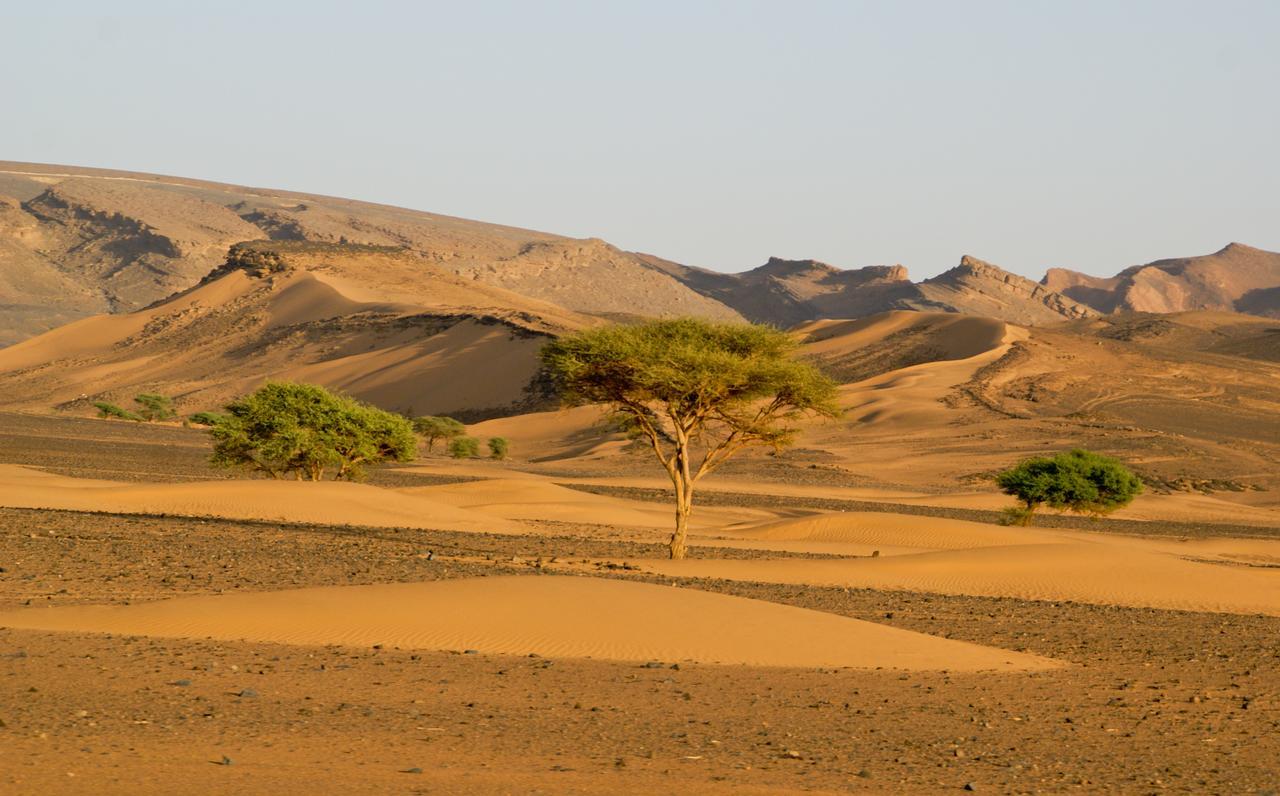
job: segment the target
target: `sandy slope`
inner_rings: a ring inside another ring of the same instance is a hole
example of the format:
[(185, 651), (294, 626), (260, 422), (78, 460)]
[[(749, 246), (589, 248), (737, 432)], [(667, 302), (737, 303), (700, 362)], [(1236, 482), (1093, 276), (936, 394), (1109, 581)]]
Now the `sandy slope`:
[(171, 514), (306, 523), (500, 532), (518, 532), (523, 529), (518, 523), (414, 496), (360, 484), (330, 481), (318, 483), (264, 480), (207, 481), (191, 483), (138, 485), (63, 477), (13, 465), (0, 465), (0, 505), (18, 508), (42, 508), (117, 513)]
[(415, 649), (431, 649), (640, 661), (689, 661), (762, 666), (892, 668), (913, 670), (1006, 671), (1050, 669), (1059, 665), (1049, 659), (943, 639), (825, 613), (696, 590), (592, 578), (507, 576), (424, 583), (312, 588), (287, 591), (184, 598), (129, 606), (94, 606), (25, 610), (0, 614), (0, 624), (5, 627), (306, 644), (382, 645)]
[(952, 550), (870, 558), (831, 560), (702, 560), (642, 562), (643, 569), (654, 573), (748, 581), (934, 592), (939, 593), (1231, 613), (1280, 615), (1280, 571), (1190, 561), (1168, 553), (1065, 540), (1058, 544), (1034, 544)]
[[(591, 494), (533, 478), (495, 478), (438, 486), (405, 488), (397, 491), (475, 512), (511, 519), (547, 520), (611, 525), (615, 526), (668, 527), (673, 524), (673, 511), (662, 504)], [(717, 529), (727, 524), (771, 518), (772, 514), (762, 510), (703, 507), (693, 521), (692, 527), (698, 529)]]

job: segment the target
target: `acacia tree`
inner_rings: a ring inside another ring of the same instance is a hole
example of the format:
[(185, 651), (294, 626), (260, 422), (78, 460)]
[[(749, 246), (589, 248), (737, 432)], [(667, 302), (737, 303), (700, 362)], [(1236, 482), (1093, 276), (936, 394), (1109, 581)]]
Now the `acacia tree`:
[(241, 467), (279, 478), (289, 475), (319, 482), (329, 468), (336, 468), (335, 479), (361, 480), (367, 466), (388, 461), (412, 460), (417, 445), (410, 422), (403, 417), (334, 393), (315, 385), (274, 382), (225, 406), (226, 414), (217, 416), (209, 430), (214, 442), (213, 464), (221, 466)]
[(566, 405), (605, 404), (611, 408), (614, 420), (632, 436), (647, 442), (673, 482), (676, 500), (675, 527), (669, 546), (672, 559), (684, 558), (687, 550), (687, 531), (695, 485), (738, 451), (749, 446), (785, 447), (797, 433), (794, 423), (804, 415), (837, 417), (836, 385), (813, 366), (793, 358), (797, 342), (785, 333), (769, 326), (704, 322), (696, 319), (677, 319), (595, 329), (559, 339), (545, 346), (540, 357)]
[(1007, 511), (1011, 521), (1028, 526), (1036, 510), (1043, 504), (1055, 509), (1097, 516), (1108, 513), (1129, 503), (1143, 490), (1142, 481), (1118, 460), (1081, 449), (1075, 449), (1049, 457), (1035, 457), (1024, 460), (1015, 467), (999, 474), (996, 479), (1002, 491), (1017, 498), (1022, 505)]
[(439, 439), (449, 440), (463, 435), (466, 431), (464, 424), (452, 418), (444, 416), (421, 416), (413, 419), (413, 427), (415, 431), (426, 439), (429, 453), (432, 449), (435, 441)]

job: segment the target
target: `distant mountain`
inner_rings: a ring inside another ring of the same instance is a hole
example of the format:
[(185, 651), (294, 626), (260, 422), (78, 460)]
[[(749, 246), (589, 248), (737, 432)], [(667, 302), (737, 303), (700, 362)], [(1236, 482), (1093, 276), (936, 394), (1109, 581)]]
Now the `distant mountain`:
[(1280, 253), (1270, 252), (1237, 243), (1232, 243), (1215, 253), (1196, 257), (1165, 259), (1129, 268), (1110, 278), (1095, 277), (1064, 269), (1051, 269), (1042, 280), (1043, 285), (1104, 313), (1124, 311), (1165, 313), (1198, 310), (1233, 311), (1280, 318)]
[(397, 247), (480, 284), (507, 288), (577, 311), (610, 315), (695, 315), (725, 319), (740, 319), (735, 311), (688, 288), (631, 254), (594, 239), (583, 240), (358, 201), (136, 173), (0, 161), (0, 347), (91, 314), (129, 312), (191, 287), (225, 259), (229, 246), (242, 241), (267, 240)]
[[(580, 239), (352, 200), (136, 173), (0, 161), (0, 348), (90, 315), (129, 313), (192, 288), (224, 262), (233, 245), (254, 241), (350, 247), (371, 246), (403, 253), (409, 263), (450, 274), (485, 297), (492, 288), (570, 314), (622, 320), (638, 317), (694, 316), (729, 321), (745, 319), (786, 327), (821, 319), (853, 319), (896, 310), (955, 313), (988, 317), (1022, 325), (1048, 325), (1119, 311), (1160, 312), (1207, 309), (1280, 316), (1280, 255), (1236, 244), (1208, 256), (1156, 261), (1105, 279), (1053, 268), (1039, 284), (973, 257), (965, 256), (954, 269), (915, 283), (901, 265), (881, 265), (845, 270), (814, 260), (769, 259), (764, 265), (739, 273), (721, 273), (622, 250), (596, 238)], [(382, 275), (370, 272), (368, 289), (381, 290)], [(390, 269), (396, 280), (404, 278), (405, 269)]]
[(1097, 315), (1095, 311), (1041, 285), (972, 257), (964, 256), (958, 266), (934, 278), (915, 284), (908, 279), (907, 270), (899, 265), (842, 270), (818, 261), (771, 258), (764, 266), (732, 275), (687, 267), (644, 254), (646, 262), (673, 275), (684, 284), (735, 309), (749, 320), (787, 326), (819, 319), (858, 318), (893, 310), (912, 310), (980, 315), (1026, 325), (1053, 323)]
[(847, 271), (813, 260), (788, 260), (772, 257), (764, 265), (744, 272), (731, 274), (681, 265), (649, 255), (639, 255), (650, 265), (669, 274), (698, 293), (723, 303), (753, 322), (766, 322), (785, 327), (820, 318), (850, 318), (866, 316), (897, 307), (898, 300), (912, 294), (913, 287), (903, 266), (872, 266)]

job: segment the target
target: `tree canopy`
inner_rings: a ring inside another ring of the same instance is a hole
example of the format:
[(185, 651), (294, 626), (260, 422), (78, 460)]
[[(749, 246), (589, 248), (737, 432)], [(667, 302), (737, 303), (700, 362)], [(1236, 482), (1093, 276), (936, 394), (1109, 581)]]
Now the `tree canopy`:
[(1042, 505), (1055, 509), (1095, 515), (1105, 514), (1130, 503), (1143, 489), (1142, 481), (1118, 460), (1081, 449), (1076, 449), (1049, 457), (1035, 457), (1024, 460), (1015, 467), (997, 475), (997, 482), (1002, 491), (1018, 499), (1022, 504), (1016, 518), (1024, 524), (1028, 524), (1034, 511)]
[(336, 479), (361, 480), (368, 466), (390, 461), (407, 461), (413, 459), (417, 444), (409, 420), (315, 385), (273, 382), (225, 406), (226, 414), (218, 417), (209, 429), (214, 442), (213, 464), (246, 468), (280, 478), (288, 475), (320, 481), (328, 470), (334, 469)]
[(694, 319), (677, 319), (593, 329), (556, 340), (542, 349), (542, 363), (567, 405), (600, 403), (611, 407), (614, 419), (630, 434), (647, 443), (672, 480), (676, 493), (676, 528), (670, 544), (672, 558), (683, 558), (694, 485), (742, 448), (750, 446), (784, 447), (795, 438), (797, 421), (805, 415), (837, 416), (836, 385), (811, 365), (794, 358), (797, 342), (784, 332), (768, 326), (708, 322)]

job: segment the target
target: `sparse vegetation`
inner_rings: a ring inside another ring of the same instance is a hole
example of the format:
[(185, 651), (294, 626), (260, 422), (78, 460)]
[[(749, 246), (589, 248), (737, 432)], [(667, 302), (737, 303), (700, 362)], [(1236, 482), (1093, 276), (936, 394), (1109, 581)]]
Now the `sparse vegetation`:
[(245, 468), (279, 478), (289, 475), (320, 481), (328, 470), (335, 469), (334, 480), (361, 480), (367, 467), (389, 461), (407, 461), (413, 459), (417, 443), (410, 423), (404, 418), (311, 384), (268, 383), (251, 395), (235, 400), (209, 429), (214, 441), (213, 464), (221, 466)]
[(1013, 468), (999, 474), (996, 479), (1002, 491), (1018, 499), (1021, 504), (1005, 510), (1005, 523), (1029, 526), (1037, 509), (1042, 506), (1096, 516), (1102, 515), (1129, 504), (1143, 489), (1142, 481), (1118, 460), (1081, 449), (1076, 449), (1050, 457), (1035, 457), (1023, 461)]
[(134, 396), (133, 401), (140, 406), (137, 413), (143, 420), (150, 422), (170, 419), (176, 416), (171, 398), (157, 394), (144, 393)]
[(193, 414), (188, 418), (188, 422), (192, 424), (206, 426), (213, 426), (225, 416), (217, 412), (206, 411), (202, 411)]
[(741, 449), (750, 446), (784, 447), (795, 438), (795, 421), (806, 415), (837, 417), (836, 384), (811, 365), (794, 359), (795, 339), (769, 326), (713, 323), (692, 319), (677, 319), (590, 330), (552, 342), (543, 349), (541, 360), (568, 405), (602, 403), (612, 407), (615, 420), (631, 435), (647, 442), (673, 482), (676, 494), (676, 524), (668, 547), (672, 558), (683, 558), (687, 550), (687, 530), (695, 484)]
[(426, 440), (428, 452), (432, 451), (435, 441), (440, 440), (449, 440), (464, 435), (466, 431), (465, 425), (455, 419), (444, 416), (424, 416), (413, 419), (413, 430)]
[(504, 437), (493, 437), (488, 440), (488, 448), (493, 459), (502, 460), (507, 458), (509, 450), (509, 441)]
[(128, 420), (137, 422), (144, 419), (136, 413), (126, 410), (115, 404), (103, 401), (93, 402), (93, 406), (98, 410), (98, 417), (107, 419), (112, 418)]
[(450, 440), (448, 451), (451, 456), (456, 459), (473, 458), (478, 457), (480, 449), (478, 439), (473, 437), (465, 436), (459, 436)]

